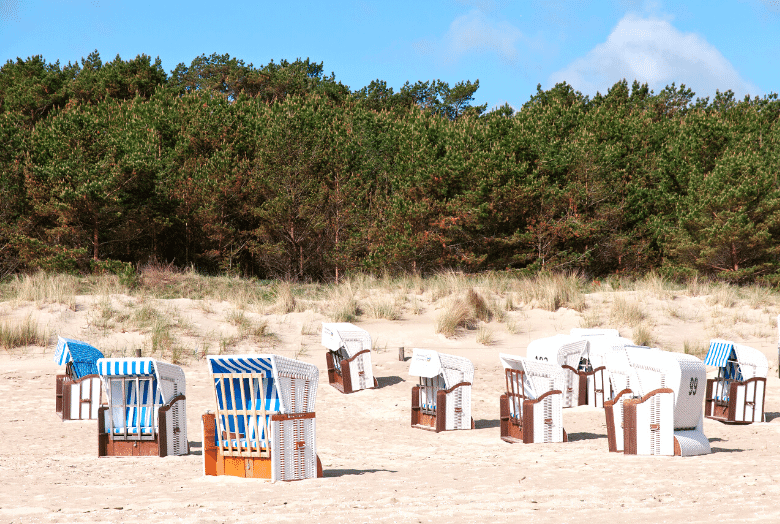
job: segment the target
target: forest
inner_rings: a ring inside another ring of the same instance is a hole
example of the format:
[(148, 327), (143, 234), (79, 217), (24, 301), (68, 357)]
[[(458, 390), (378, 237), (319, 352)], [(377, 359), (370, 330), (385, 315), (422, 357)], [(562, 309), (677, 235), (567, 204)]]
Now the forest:
[(588, 98), (565, 83), (537, 92), (517, 110), (507, 105), (490, 110), (473, 104), (479, 81), (463, 81), (452, 86), (439, 80), (408, 82), (396, 92), (380, 79), (356, 90), (325, 74), (323, 64), (305, 60), (274, 62), (258, 67), (228, 55), (203, 55), (166, 73), (159, 60), (145, 55), (103, 63), (97, 50), (79, 63), (49, 63), (41, 56), (7, 61), (0, 69), (0, 277), (36, 271), (127, 274), (152, 260), (200, 272), (301, 281), (333, 281), (350, 272), (427, 274), (448, 269), (464, 271), (577, 272), (590, 278), (655, 271), (672, 278), (699, 276), (735, 282), (780, 283), (780, 101), (775, 93), (738, 100), (730, 90), (702, 99), (685, 86), (673, 84), (656, 93), (636, 81), (619, 80), (605, 93)]

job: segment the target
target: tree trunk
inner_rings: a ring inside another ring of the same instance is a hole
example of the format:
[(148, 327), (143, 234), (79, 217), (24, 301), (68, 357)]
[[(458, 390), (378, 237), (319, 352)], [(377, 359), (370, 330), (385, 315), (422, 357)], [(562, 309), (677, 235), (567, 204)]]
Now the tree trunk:
[(98, 220), (95, 215), (93, 223), (93, 260), (98, 262), (99, 257), (98, 228)]

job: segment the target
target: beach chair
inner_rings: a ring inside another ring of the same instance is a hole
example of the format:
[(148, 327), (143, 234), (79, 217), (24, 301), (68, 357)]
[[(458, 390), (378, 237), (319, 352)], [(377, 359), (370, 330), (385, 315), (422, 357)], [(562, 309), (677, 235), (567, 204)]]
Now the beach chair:
[(98, 373), (102, 381), (107, 405), (100, 407), (98, 416), (99, 456), (152, 456), (185, 455), (189, 453), (189, 444), (187, 438), (185, 386), (185, 376), (181, 367), (150, 358), (102, 358), (97, 361)]
[(526, 443), (539, 443), (568, 442), (568, 437), (563, 427), (562, 418), (563, 391), (566, 381), (565, 373), (557, 364), (500, 353), (499, 357), (505, 371), (506, 391), (500, 398), (500, 432), (502, 440), (511, 443), (521, 442)]
[(632, 340), (620, 336), (616, 329), (599, 329), (575, 328), (570, 331), (572, 336), (578, 337), (588, 341), (588, 364), (585, 370), (590, 370), (585, 375), (587, 379), (587, 404), (592, 407), (602, 408), (606, 400), (612, 400), (616, 391), (612, 387), (608, 369), (606, 367), (606, 355), (617, 350), (621, 350), (625, 346), (634, 344)]
[(226, 475), (250, 478), (290, 481), (322, 477), (322, 468), (316, 452), (316, 424), (314, 408), (319, 376), (317, 366), (276, 355), (237, 355), (233, 356), (207, 356), (207, 362), (215, 396), (216, 413), (208, 412), (202, 416), (204, 451), (204, 474), (209, 476)]
[(54, 361), (61, 366), (65, 366), (65, 373), (56, 375), (55, 389), (56, 395), (55, 409), (57, 414), (63, 421), (74, 420), (95, 420), (98, 416), (98, 410), (101, 403), (101, 382), (97, 372), (96, 361), (104, 356), (99, 350), (84, 342), (58, 336), (58, 343), (55, 350)]
[(604, 366), (592, 367), (590, 356), (590, 339), (595, 337), (589, 337), (570, 335), (555, 335), (555, 336), (538, 339), (531, 342), (528, 346), (527, 355), (529, 359), (559, 364), (564, 371), (566, 382), (563, 392), (563, 408), (569, 408), (588, 405), (601, 408), (604, 404), (604, 392), (607, 381)]
[(706, 384), (705, 417), (728, 424), (747, 424), (763, 421), (766, 380), (768, 372), (768, 359), (759, 351), (750, 347), (723, 340), (712, 340), (703, 364), (719, 368), (717, 378), (708, 379)]
[(440, 432), (446, 430), (473, 429), (474, 423), (471, 414), (471, 388), (474, 376), (474, 365), (466, 358), (435, 352), (437, 351), (414, 348), (409, 371), (410, 375), (419, 377), (419, 385), (412, 387), (412, 399), (411, 422), (412, 427)]
[[(606, 403), (605, 407), (610, 451), (622, 451), (626, 454), (691, 456), (711, 453), (710, 444), (703, 432), (703, 406), (704, 392), (700, 386), (705, 384), (706, 374), (702, 361), (690, 355), (668, 352), (653, 348), (634, 346), (626, 346), (624, 350), (611, 353), (607, 356), (607, 365), (615, 386), (621, 389), (613, 400)], [(622, 433), (622, 446), (618, 436)]]
[(328, 349), (326, 360), (329, 384), (343, 393), (348, 394), (364, 389), (376, 388), (378, 384), (373, 375), (371, 360), (371, 351), (372, 345), (371, 338), (368, 332), (350, 323), (322, 323), (322, 344)]

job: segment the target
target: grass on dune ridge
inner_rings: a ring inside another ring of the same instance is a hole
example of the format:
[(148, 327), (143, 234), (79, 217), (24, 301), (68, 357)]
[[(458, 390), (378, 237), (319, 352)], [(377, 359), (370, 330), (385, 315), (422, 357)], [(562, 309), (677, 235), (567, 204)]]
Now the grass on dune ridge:
[[(661, 316), (679, 322), (704, 322), (712, 336), (724, 335), (722, 317), (727, 314), (742, 334), (762, 336), (772, 333), (774, 315), (780, 312), (777, 291), (756, 285), (743, 287), (695, 278), (685, 283), (673, 282), (653, 273), (638, 279), (616, 276), (590, 281), (575, 273), (541, 273), (531, 276), (508, 272), (489, 272), (474, 274), (448, 271), (424, 277), (419, 275), (381, 276), (354, 274), (336, 283), (301, 283), (206, 275), (157, 264), (141, 267), (131, 288), (112, 275), (80, 276), (42, 273), (13, 276), (0, 283), (0, 303), (5, 309), (58, 307), (75, 311), (85, 295), (98, 296), (89, 305), (89, 326), (105, 337), (117, 332), (136, 331), (145, 337), (144, 353), (180, 362), (216, 351), (226, 352), (246, 341), (274, 345), (271, 319), (285, 318), (289, 313), (308, 312), (336, 322), (358, 322), (364, 319), (397, 320), (435, 311), (434, 331), (448, 337), (473, 336), (480, 345), (492, 345), (501, 331), (511, 334), (528, 332), (527, 315), (533, 309), (555, 313), (564, 307), (577, 313), (581, 327), (614, 327), (631, 333), (637, 343), (651, 345), (656, 342), (653, 331)], [(232, 327), (233, 333), (201, 333), (177, 309), (166, 306), (166, 299), (193, 299), (204, 314), (214, 315), (218, 304), (229, 303), (229, 310), (221, 320)], [(30, 315), (22, 320), (5, 319), (0, 330), (0, 346), (4, 349), (47, 344), (48, 334)], [(684, 314), (674, 303), (675, 297), (701, 297), (702, 311)], [(674, 350), (699, 353), (704, 341), (692, 339)], [(653, 301), (665, 303), (660, 312), (647, 306)], [(311, 325), (301, 328), (301, 333), (316, 331)], [(754, 315), (739, 311), (739, 307), (755, 310)]]

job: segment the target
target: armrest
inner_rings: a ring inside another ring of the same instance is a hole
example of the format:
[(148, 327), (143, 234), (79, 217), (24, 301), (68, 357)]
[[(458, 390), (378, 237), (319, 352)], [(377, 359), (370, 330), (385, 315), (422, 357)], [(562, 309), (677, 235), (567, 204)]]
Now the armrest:
[(471, 386), (471, 382), (462, 382), (457, 384), (456, 384), (449, 389), (445, 390), (441, 390), (446, 394), (448, 394), (452, 392), (456, 389), (461, 387), (470, 386)]
[(274, 421), (297, 420), (298, 419), (312, 419), (316, 418), (315, 412), (307, 412), (303, 413), (279, 414), (271, 414), (271, 420)]
[(629, 399), (625, 400), (623, 404), (628, 403), (638, 405), (643, 403), (650, 399), (654, 396), (658, 394), (669, 393), (674, 393), (673, 389), (667, 388), (658, 388), (648, 393), (641, 398)]
[(179, 401), (185, 401), (186, 399), (185, 395), (181, 394), (174, 396), (169, 402), (168, 402), (160, 407), (158, 411), (168, 411), (173, 405), (174, 404)]
[(606, 401), (604, 402), (604, 406), (607, 407), (611, 407), (615, 405), (619, 400), (619, 399), (625, 395), (632, 395), (633, 391), (632, 390), (627, 388), (619, 392), (612, 400)]
[(562, 391), (558, 390), (551, 390), (534, 399), (525, 398), (523, 402), (524, 406), (526, 404), (532, 405), (538, 403), (542, 401), (549, 396), (557, 394), (558, 395), (562, 395)]
[(365, 353), (370, 353), (370, 350), (366, 349), (367, 350), (363, 350), (357, 353), (352, 357), (347, 359), (343, 359), (342, 362), (346, 362), (349, 363), (356, 359), (359, 356)]

